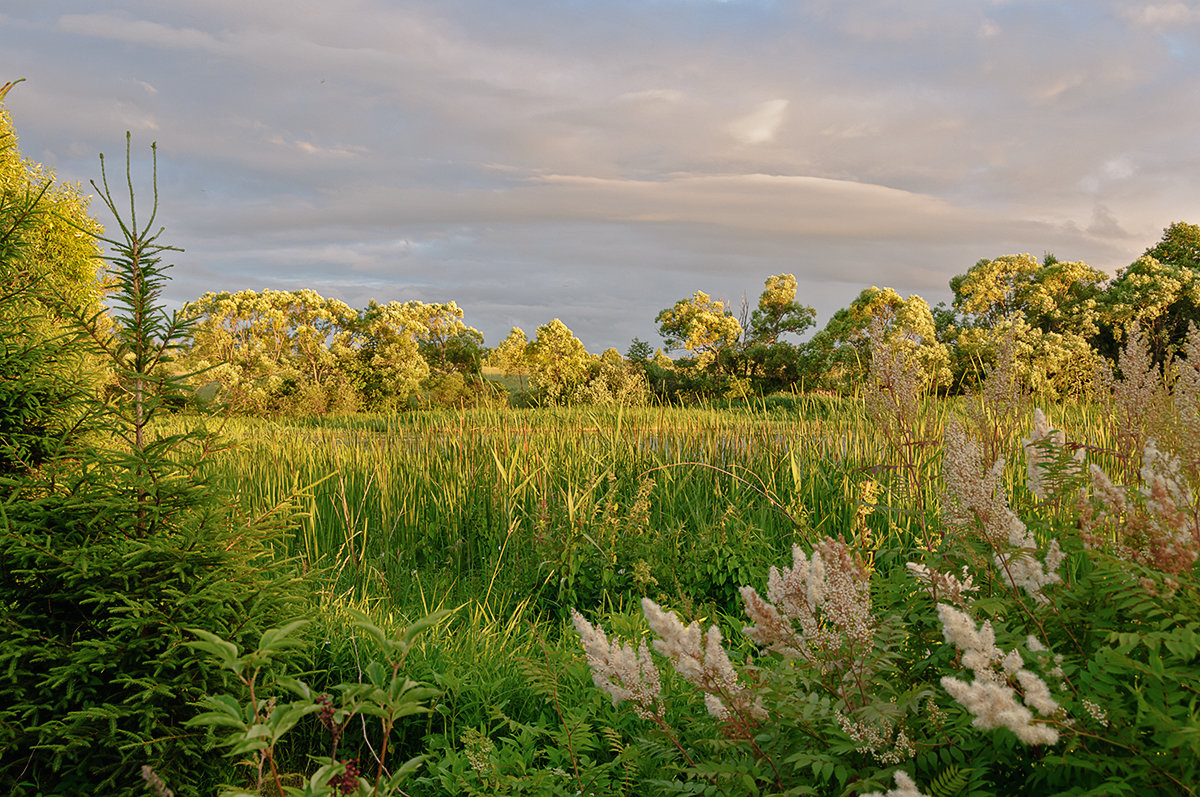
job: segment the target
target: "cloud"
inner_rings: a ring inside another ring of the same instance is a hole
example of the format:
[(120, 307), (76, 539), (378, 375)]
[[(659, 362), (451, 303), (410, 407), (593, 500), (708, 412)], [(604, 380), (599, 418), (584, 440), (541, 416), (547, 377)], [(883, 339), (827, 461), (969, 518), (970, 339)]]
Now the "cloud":
[(0, 72), (30, 78), (8, 101), (26, 154), (83, 183), (96, 175), (96, 152), (118, 153), (124, 129), (133, 129), (135, 144), (159, 141), (162, 219), (187, 251), (188, 270), (168, 289), (187, 299), (201, 289), (321, 285), (353, 304), (407, 297), (458, 300), (486, 332), (516, 322), (529, 329), (558, 314), (592, 346), (651, 336), (656, 310), (698, 288), (732, 298), (756, 291), (769, 274), (793, 272), (825, 315), (872, 283), (933, 295), (982, 256), (1049, 251), (1111, 270), (1131, 262), (1172, 219), (1200, 220), (1200, 204), (1190, 179), (1200, 165), (1196, 6), (1179, 2), (948, 3), (943, 0), (814, 0), (804, 3), (556, 2), (465, 0), (195, 0), (186, 4), (123, 2), (101, 12), (91, 0), (6, 4), (0, 34)]
[(762, 103), (753, 111), (730, 124), (730, 131), (737, 140), (746, 145), (762, 144), (774, 140), (783, 123), (789, 103), (787, 99), (774, 99)]
[(1155, 2), (1139, 2), (1123, 8), (1121, 14), (1132, 23), (1159, 32), (1166, 32), (1200, 24), (1200, 10), (1180, 0), (1159, 0)]
[(177, 27), (145, 20), (131, 19), (122, 15), (101, 13), (84, 14), (65, 14), (59, 18), (59, 26), (65, 32), (169, 49), (177, 48), (210, 50), (218, 48), (218, 40), (210, 34), (188, 27)]

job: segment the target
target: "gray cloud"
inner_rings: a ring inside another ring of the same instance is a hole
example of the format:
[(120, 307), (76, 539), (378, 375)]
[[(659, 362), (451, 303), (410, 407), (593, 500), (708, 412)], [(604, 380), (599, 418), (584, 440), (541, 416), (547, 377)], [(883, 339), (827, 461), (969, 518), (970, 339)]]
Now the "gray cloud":
[(795, 3), (614, 0), (601, 4), (460, 0), (316, 2), (312, 0), (195, 0), (183, 5), (124, 0), (99, 9), (83, 0), (50, 4), (13, 0), (0, 17), (0, 76), (29, 78), (7, 98), (25, 153), (73, 181), (97, 177), (96, 153), (121, 154), (121, 132), (131, 130), (143, 180), (148, 141), (160, 141), (161, 219), (183, 247), (171, 301), (219, 289), (312, 287), (361, 307), (370, 299), (456, 300), (493, 344), (514, 324), (527, 329), (559, 316), (594, 350), (654, 336), (653, 315), (694, 289), (752, 303), (768, 274), (796, 273), (802, 296), (826, 318), (871, 283), (922, 294), (933, 303), (946, 297), (948, 279), (983, 257), (1025, 251), (1087, 261), (1110, 273), (1132, 261), (1172, 220), (1200, 220), (1196, 191), (1200, 27), (1195, 4), (1176, 0), (1091, 2), (816, 0)]

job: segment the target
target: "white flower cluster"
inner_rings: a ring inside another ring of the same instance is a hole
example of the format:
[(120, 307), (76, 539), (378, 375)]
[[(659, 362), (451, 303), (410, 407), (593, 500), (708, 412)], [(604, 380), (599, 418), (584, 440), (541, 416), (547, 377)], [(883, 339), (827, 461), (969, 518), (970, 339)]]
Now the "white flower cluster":
[(652, 600), (643, 597), (641, 606), (651, 628), (660, 638), (654, 641), (654, 648), (672, 661), (674, 667), (680, 675), (705, 693), (705, 703), (709, 714), (717, 719), (742, 723), (766, 718), (767, 713), (760, 699), (738, 682), (738, 677), (722, 645), (723, 640), (719, 629), (713, 624), (703, 636), (697, 622), (684, 626), (673, 612), (666, 612)]
[(978, 588), (973, 582), (973, 578), (965, 564), (962, 568), (961, 577), (931, 569), (922, 563), (908, 562), (905, 567), (918, 581), (926, 585), (926, 591), (936, 600), (947, 600), (960, 606), (966, 606), (971, 593), (976, 592)]
[(943, 495), (943, 517), (949, 527), (977, 531), (994, 548), (1009, 548), (1012, 553), (998, 553), (993, 557), (997, 567), (1012, 586), (1022, 588), (1040, 604), (1048, 601), (1042, 590), (1048, 585), (1061, 582), (1057, 569), (1065, 557), (1056, 540), (1051, 542), (1043, 562), (1036, 558), (1037, 543), (1032, 533), (1009, 507), (1003, 493), (1003, 461), (999, 460), (981, 476), (978, 450), (957, 423), (947, 425), (944, 475), (947, 489)]
[(881, 764), (898, 764), (912, 759), (916, 753), (916, 749), (903, 728), (898, 729), (887, 719), (882, 717), (874, 721), (856, 721), (836, 710), (835, 715), (842, 730), (850, 738), (861, 745), (856, 750), (861, 753), (869, 753)]
[[(1045, 724), (1035, 723), (1031, 708), (1044, 718), (1053, 715), (1060, 708), (1042, 679), (1024, 666), (1022, 658), (1016, 648), (1007, 653), (996, 647), (994, 633), (989, 620), (977, 629), (970, 616), (946, 604), (938, 604), (938, 612), (945, 639), (961, 651), (963, 665), (973, 671), (975, 678), (970, 683), (948, 676), (941, 679), (942, 687), (975, 717), (973, 724), (982, 729), (1007, 728), (1026, 744), (1055, 744), (1058, 740), (1058, 732)], [(1018, 701), (1014, 683), (1020, 688), (1025, 704)]]
[(827, 659), (816, 652), (836, 652), (849, 641), (861, 649), (869, 647), (875, 632), (875, 621), (871, 612), (868, 573), (843, 542), (826, 537), (816, 545), (809, 558), (799, 546), (793, 546), (793, 564), (791, 568), (769, 570), (767, 596), (765, 600), (751, 587), (743, 586), (740, 590), (748, 617), (755, 624), (743, 630), (751, 639), (788, 657), (823, 664)]
[(1142, 485), (1138, 493), (1142, 500), (1132, 500), (1123, 487), (1114, 484), (1104, 471), (1094, 464), (1090, 468), (1093, 504), (1081, 504), (1082, 537), (1089, 547), (1109, 547), (1120, 556), (1149, 565), (1170, 574), (1182, 572), (1192, 567), (1200, 553), (1200, 521), (1193, 507), (1193, 496), (1187, 487), (1178, 458), (1159, 450), (1152, 438), (1146, 443), (1139, 475)]
[(923, 793), (920, 792), (915, 783), (909, 775), (902, 770), (895, 770), (894, 777), (896, 787), (883, 793), (875, 792), (865, 793), (860, 797), (929, 797)]
[(1083, 698), (1082, 705), (1095, 722), (1104, 727), (1108, 727), (1109, 723), (1106, 712), (1103, 708), (1089, 700)]
[(1190, 491), (1182, 485), (1186, 483), (1180, 472), (1180, 464), (1177, 458), (1158, 450), (1152, 438), (1146, 444), (1140, 473), (1143, 485), (1141, 489), (1150, 512), (1154, 535), (1163, 549), (1163, 558), (1177, 558), (1185, 560), (1188, 565), (1195, 561), (1197, 545), (1200, 540), (1200, 528), (1192, 508), (1193, 503)]
[(661, 707), (659, 703), (661, 688), (659, 674), (644, 639), (636, 653), (629, 643), (622, 644), (615, 641), (610, 644), (603, 630), (590, 624), (576, 611), (572, 609), (572, 620), (580, 636), (595, 685), (611, 696), (614, 706), (626, 700), (631, 702), (638, 716), (647, 719), (661, 715)]

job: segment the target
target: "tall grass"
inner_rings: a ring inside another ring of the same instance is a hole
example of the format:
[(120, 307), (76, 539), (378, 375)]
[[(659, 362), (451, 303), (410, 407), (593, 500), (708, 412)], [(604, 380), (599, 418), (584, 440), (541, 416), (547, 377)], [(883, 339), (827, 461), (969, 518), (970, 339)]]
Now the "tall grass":
[[(864, 481), (878, 484), (869, 523), (876, 542), (911, 535), (918, 524), (905, 499), (911, 489), (857, 401), (800, 396), (783, 404), (722, 407), (610, 409), (473, 409), (283, 421), (232, 419), (223, 428), (232, 447), (208, 460), (207, 475), (254, 516), (291, 511), (294, 520), (277, 537), (278, 555), (325, 572), (329, 594), (353, 594), (416, 610), (434, 594), (455, 603), (479, 598), (501, 614), (519, 605), (532, 612), (565, 616), (568, 604), (618, 606), (645, 591), (647, 575), (665, 595), (687, 594), (721, 609), (735, 601), (735, 589), (787, 556), (792, 544), (827, 535), (852, 537)], [(643, 524), (631, 529), (628, 516), (646, 479), (653, 480)], [(947, 410), (944, 402), (933, 408), (939, 421)]]

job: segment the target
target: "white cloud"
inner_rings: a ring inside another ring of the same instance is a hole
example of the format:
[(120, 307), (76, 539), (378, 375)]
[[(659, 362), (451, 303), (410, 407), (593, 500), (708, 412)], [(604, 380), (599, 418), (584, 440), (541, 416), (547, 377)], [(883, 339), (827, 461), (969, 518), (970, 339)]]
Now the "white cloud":
[(1160, 0), (1156, 2), (1144, 0), (1137, 0), (1122, 10), (1124, 17), (1137, 25), (1161, 32), (1192, 26), (1200, 23), (1200, 9), (1179, 0)]
[(730, 133), (744, 145), (753, 145), (767, 143), (775, 139), (784, 121), (789, 102), (785, 99), (773, 99), (761, 103), (755, 110), (733, 122), (729, 127)]
[(218, 40), (210, 34), (188, 27), (177, 27), (144, 20), (130, 19), (119, 15), (103, 13), (65, 14), (58, 19), (61, 30), (72, 33), (170, 49), (180, 48), (189, 49), (215, 49), (218, 45)]

